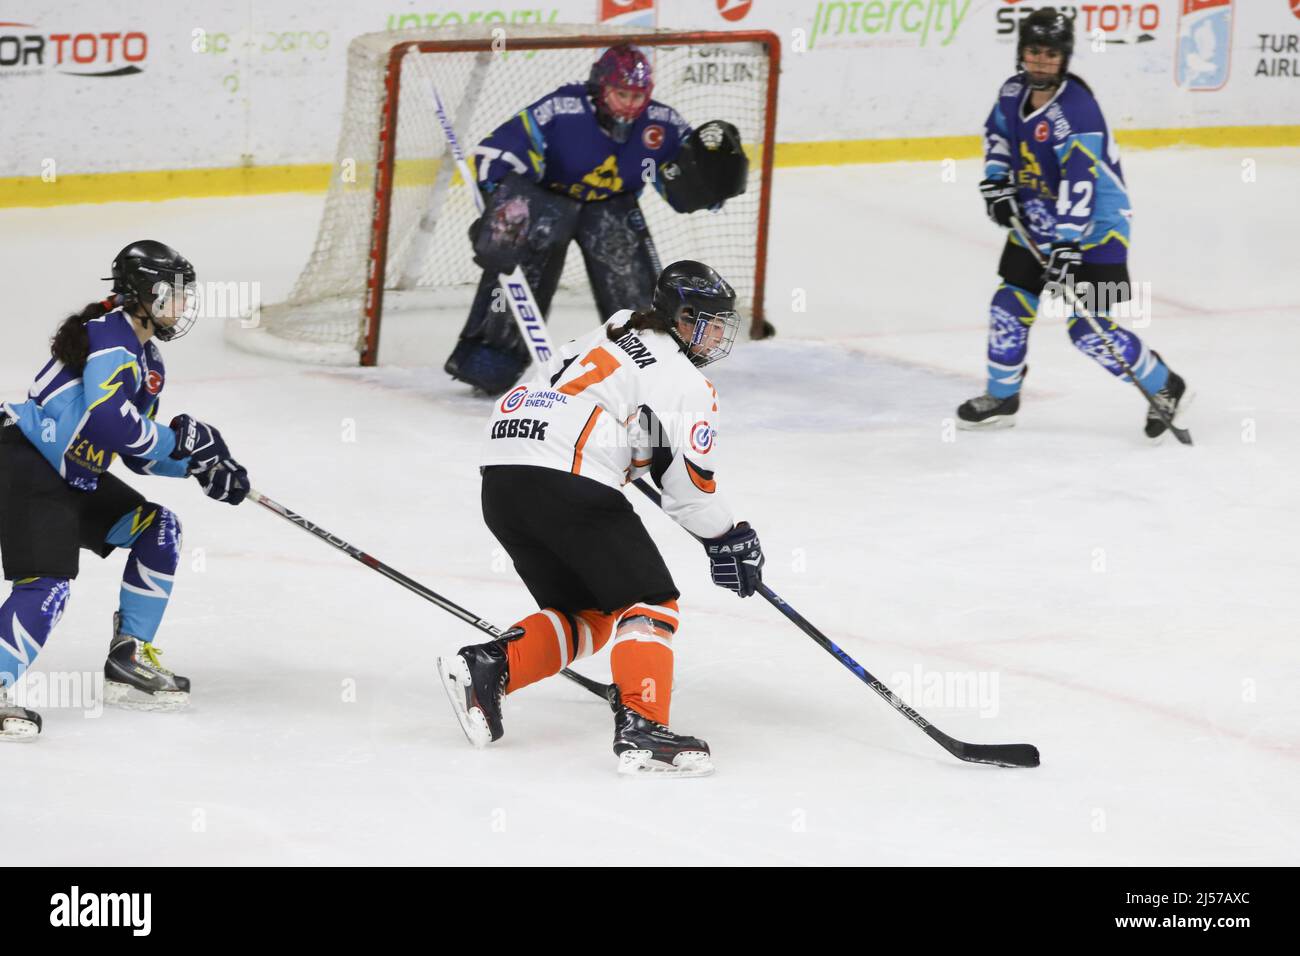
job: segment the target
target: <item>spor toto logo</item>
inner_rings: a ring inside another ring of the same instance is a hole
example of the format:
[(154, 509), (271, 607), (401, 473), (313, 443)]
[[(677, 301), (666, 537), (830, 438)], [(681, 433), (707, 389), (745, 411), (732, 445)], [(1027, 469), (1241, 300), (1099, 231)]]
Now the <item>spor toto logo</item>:
[(718, 12), (723, 18), (733, 22), (743, 19), (749, 11), (752, 5), (752, 0), (715, 0)]
[(148, 37), (143, 31), (90, 31), (44, 32), (31, 23), (0, 21), (0, 68), (17, 68), (18, 72), (34, 72), (48, 68), (72, 76), (101, 77), (129, 76), (143, 72), (142, 64), (148, 56)]
[(517, 410), (521, 406), (528, 391), (527, 387), (522, 385), (517, 387), (507, 394), (502, 401), (500, 407), (501, 412), (508, 414)]
[(690, 442), (693, 449), (700, 454), (707, 454), (711, 449), (714, 437), (714, 433), (707, 421), (702, 420), (693, 425), (690, 436)]

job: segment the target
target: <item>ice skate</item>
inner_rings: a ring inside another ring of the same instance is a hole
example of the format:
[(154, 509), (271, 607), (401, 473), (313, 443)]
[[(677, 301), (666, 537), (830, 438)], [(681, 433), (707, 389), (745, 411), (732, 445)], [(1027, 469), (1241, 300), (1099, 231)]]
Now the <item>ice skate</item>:
[(682, 777), (708, 776), (714, 769), (708, 744), (697, 738), (674, 733), (664, 726), (641, 715), (626, 705), (614, 694), (610, 703), (615, 716), (614, 752), (619, 758), (618, 773), (633, 775), (656, 775)]
[(104, 702), (124, 709), (147, 711), (170, 712), (186, 709), (190, 698), (190, 679), (177, 675), (162, 665), (158, 659), (161, 652), (152, 644), (121, 632), (120, 614), (114, 613), (114, 632), (105, 666)]

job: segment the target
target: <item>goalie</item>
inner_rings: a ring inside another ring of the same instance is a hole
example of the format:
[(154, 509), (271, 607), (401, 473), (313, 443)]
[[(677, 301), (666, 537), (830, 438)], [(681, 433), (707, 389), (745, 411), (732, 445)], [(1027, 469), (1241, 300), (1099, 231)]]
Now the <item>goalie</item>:
[(469, 227), (475, 262), (484, 269), (467, 322), (445, 368), (452, 377), (495, 395), (517, 382), (530, 360), (509, 308), (497, 293), (497, 275), (521, 266), (544, 316), (548, 311), (562, 274), (568, 243), (577, 239), (601, 319), (623, 308), (649, 308), (660, 265), (637, 198), (649, 182), (679, 214), (716, 207), (745, 191), (748, 165), (736, 127), (717, 119), (695, 130), (672, 108), (652, 99), (652, 68), (644, 53), (626, 44), (608, 48), (593, 65), (588, 82), (563, 85), (509, 119), (473, 149), (479, 188), (485, 193), (485, 212)]

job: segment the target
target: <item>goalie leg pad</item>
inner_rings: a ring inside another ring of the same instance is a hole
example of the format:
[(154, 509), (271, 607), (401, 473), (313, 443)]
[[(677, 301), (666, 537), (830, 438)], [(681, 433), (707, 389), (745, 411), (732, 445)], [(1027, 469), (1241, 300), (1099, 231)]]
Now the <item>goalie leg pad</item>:
[[(489, 249), (489, 263), (497, 268), (485, 268), (458, 344), (444, 366), (448, 374), (492, 394), (500, 394), (516, 382), (526, 369), (531, 358), (499, 284), (498, 272), (511, 272), (516, 264), (521, 267), (544, 318), (548, 312), (563, 271), (567, 246), (575, 234), (579, 209), (577, 202), (542, 189), (521, 177), (511, 176), (502, 182), (489, 200), (488, 212), (470, 228), (478, 262), (480, 245)], [(483, 227), (483, 221), (492, 222), (493, 208), (502, 210), (513, 201), (514, 210), (501, 227)], [(512, 232), (509, 226), (522, 207), (527, 209), (527, 225)], [(509, 256), (501, 258), (506, 245)]]
[(599, 318), (602, 322), (615, 312), (625, 309), (647, 309), (651, 307), (654, 286), (661, 269), (656, 250), (636, 197), (631, 194), (621, 194), (604, 201), (588, 203), (583, 207), (578, 224), (577, 240), (584, 257), (587, 273), (595, 298)]

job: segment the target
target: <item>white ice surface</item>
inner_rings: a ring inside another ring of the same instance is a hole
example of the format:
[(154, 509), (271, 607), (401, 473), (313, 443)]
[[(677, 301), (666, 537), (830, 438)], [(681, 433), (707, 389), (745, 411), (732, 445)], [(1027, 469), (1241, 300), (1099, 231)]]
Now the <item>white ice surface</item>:
[[(969, 162), (947, 183), (938, 163), (777, 171), (768, 295), (779, 338), (741, 346), (713, 375), (723, 399), (721, 488), (763, 535), (769, 584), (877, 676), (979, 673), (998, 682), (994, 716), (955, 701), (916, 702), (945, 731), (970, 741), (1037, 743), (1043, 766), (1021, 772), (957, 763), (758, 598), (743, 602), (711, 586), (699, 546), (637, 500), (683, 591), (673, 724), (712, 743), (716, 776), (679, 782), (628, 780), (615, 774), (609, 710), (560, 678), (511, 698), (505, 740), (481, 753), (468, 748), (437, 682), (434, 658), (476, 638), (471, 629), (259, 508), (210, 503), (195, 483), (125, 477), (183, 518), (186, 554), (160, 641), (168, 664), (195, 680), (194, 706), (183, 716), (48, 709), (39, 742), (0, 748), (0, 843), (8, 866), (41, 863), (1017, 863), (1300, 863), (1300, 685), (1297, 473), (1300, 468), (1300, 293), (1295, 278), (1300, 150), (1259, 150), (1257, 182), (1243, 183), (1240, 151), (1143, 152), (1124, 158), (1135, 201), (1134, 279), (1152, 282), (1155, 314), (1144, 334), (1199, 393), (1189, 421), (1197, 446), (1145, 445), (1141, 398), (1072, 350), (1059, 319), (1039, 320), (1018, 428), (945, 440), (955, 405), (982, 389), (985, 320), (1000, 236), (984, 219)], [(378, 370), (319, 370), (253, 357), (226, 346), (214, 321), (167, 347), (166, 416), (185, 410), (220, 425), (261, 490), (502, 626), (533, 609), (478, 515), (476, 443), (487, 408), (438, 370), (462, 317), (429, 317)], [(267, 302), (287, 291), (313, 240), (321, 197), (290, 196), (3, 211), (0, 238), (6, 300), (0, 349), (0, 395), (22, 397), (58, 318), (100, 294), (107, 261), (129, 239), (156, 236), (186, 251), (206, 279), (261, 281)], [(101, 667), (122, 564), (85, 555), (69, 611), (36, 665), (44, 673)], [(558, 316), (559, 333), (589, 328), (589, 309)], [(607, 676), (604, 654), (581, 669)]]

